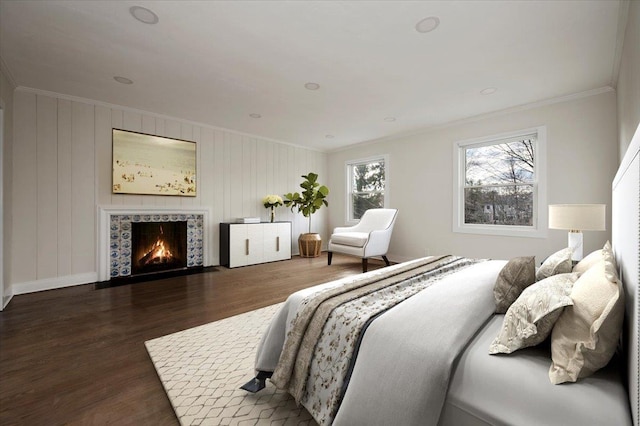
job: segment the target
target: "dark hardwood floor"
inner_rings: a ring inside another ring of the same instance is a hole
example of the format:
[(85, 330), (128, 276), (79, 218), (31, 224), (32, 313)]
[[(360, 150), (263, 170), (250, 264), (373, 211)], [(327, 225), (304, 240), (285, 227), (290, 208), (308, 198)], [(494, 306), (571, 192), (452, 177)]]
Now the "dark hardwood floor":
[[(144, 346), (147, 340), (280, 302), (294, 291), (317, 284), (362, 272), (359, 258), (335, 255), (331, 266), (327, 266), (327, 256), (324, 252), (321, 257), (312, 260), (293, 256), (293, 260), (234, 269), (219, 267), (210, 272), (101, 289), (92, 284), (15, 296), (0, 316), (0, 425), (57, 425), (61, 424), (174, 425), (178, 422)], [(369, 270), (383, 266), (382, 262), (372, 261)]]

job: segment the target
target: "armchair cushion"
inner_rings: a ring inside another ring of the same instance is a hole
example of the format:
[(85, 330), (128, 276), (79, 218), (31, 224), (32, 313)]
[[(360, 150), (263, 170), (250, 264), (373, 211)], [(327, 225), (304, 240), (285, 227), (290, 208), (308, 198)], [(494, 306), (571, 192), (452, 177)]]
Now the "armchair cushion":
[(333, 234), (331, 237), (331, 243), (336, 244), (345, 245), (355, 247), (363, 247), (367, 241), (369, 237), (369, 233), (363, 232), (342, 232), (344, 233)]

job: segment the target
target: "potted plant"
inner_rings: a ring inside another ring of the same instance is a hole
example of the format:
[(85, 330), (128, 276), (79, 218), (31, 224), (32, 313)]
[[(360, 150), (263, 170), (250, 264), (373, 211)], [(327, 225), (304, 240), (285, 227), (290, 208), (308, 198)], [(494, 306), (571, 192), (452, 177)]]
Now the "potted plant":
[(305, 180), (299, 185), (303, 189), (302, 193), (289, 193), (284, 195), (284, 205), (291, 208), (292, 213), (295, 209), (309, 219), (309, 232), (301, 234), (298, 239), (300, 255), (302, 257), (319, 257), (322, 241), (319, 234), (311, 232), (311, 215), (323, 206), (329, 206), (326, 197), (329, 193), (329, 189), (325, 185), (320, 185), (317, 181), (318, 175), (311, 172), (302, 176)]

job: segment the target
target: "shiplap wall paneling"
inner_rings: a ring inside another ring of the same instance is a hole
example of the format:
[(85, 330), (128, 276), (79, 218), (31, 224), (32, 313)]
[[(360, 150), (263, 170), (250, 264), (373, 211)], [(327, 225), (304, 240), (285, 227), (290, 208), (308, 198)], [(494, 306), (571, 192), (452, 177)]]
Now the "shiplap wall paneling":
[(241, 136), (235, 134), (231, 134), (229, 143), (230, 157), (230, 161), (228, 164), (227, 174), (229, 178), (230, 204), (230, 216), (226, 219), (233, 220), (243, 216), (243, 183), (244, 171), (242, 166), (243, 152), (242, 140)]
[(11, 272), (13, 282), (31, 281), (36, 279), (37, 245), (37, 162), (35, 161), (37, 148), (37, 126), (36, 95), (31, 93), (16, 92), (14, 99), (14, 114), (21, 119), (15, 120), (14, 130), (13, 159), (13, 188), (12, 192), (13, 206), (13, 247)]
[(256, 144), (256, 168), (255, 177), (256, 197), (255, 202), (257, 205), (257, 216), (266, 221), (270, 221), (270, 211), (264, 208), (260, 200), (268, 193), (266, 192), (270, 190), (267, 184), (271, 177), (267, 170), (268, 158), (267, 151), (269, 147), (269, 143), (262, 143), (260, 144)]
[[(289, 185), (289, 174), (287, 164), (288, 147), (284, 145), (278, 145), (274, 151), (274, 164), (277, 165), (275, 177), (275, 186), (283, 189), (279, 193), (284, 194), (294, 191), (293, 187)], [(292, 240), (291, 247), (292, 253), (297, 253), (297, 239), (293, 222), (293, 215), (288, 207), (284, 206), (278, 209), (281, 210), (277, 213), (279, 220), (292, 221)]]
[[(142, 132), (142, 114), (135, 112), (127, 111), (123, 111), (123, 130), (135, 132)], [(143, 204), (143, 198), (148, 195), (130, 194), (125, 194), (125, 202), (127, 205), (136, 206)]]
[[(141, 132), (152, 135), (159, 136), (156, 130), (156, 118), (148, 115), (142, 115), (142, 125)], [(161, 196), (151, 195), (145, 195), (142, 199), (142, 204), (145, 205), (155, 206), (160, 205), (160, 200)]]
[[(123, 118), (123, 111), (116, 109), (112, 109), (112, 128), (119, 129), (124, 129)], [(125, 195), (121, 194), (113, 194), (112, 192), (111, 199), (111, 204), (116, 205), (122, 205), (126, 204), (125, 201)]]
[[(165, 136), (171, 138), (182, 139), (182, 126), (180, 122), (175, 120), (169, 120), (165, 120)], [(164, 196), (165, 200), (165, 206), (180, 207), (182, 202), (181, 197), (173, 196)]]
[(231, 154), (231, 135), (226, 132), (221, 132), (222, 140), (223, 162), (222, 168), (223, 172), (222, 205), (223, 203), (223, 216), (222, 221), (229, 221), (231, 217), (231, 185), (232, 177), (230, 172)]
[(72, 142), (71, 125), (72, 119), (71, 102), (67, 100), (58, 100), (57, 111), (57, 117), (58, 121), (57, 130), (57, 161), (58, 165), (57, 170), (57, 217), (58, 221), (57, 228), (57, 256), (58, 266), (57, 270), (58, 276), (67, 276), (72, 274), (72, 229), (73, 225), (72, 204)]
[[(200, 146), (199, 142), (200, 136), (200, 127), (191, 125), (182, 124), (181, 131), (181, 137), (180, 139), (193, 142), (196, 142), (196, 173), (198, 172), (200, 164)], [(196, 181), (196, 197), (180, 197), (181, 205), (186, 207), (193, 206), (200, 206), (201, 201), (199, 195), (199, 189), (198, 181)]]
[(94, 158), (95, 153), (94, 144), (94, 106), (84, 103), (72, 102), (72, 230), (72, 273), (76, 274), (96, 271), (95, 259), (96, 233), (95, 197)]
[(56, 278), (58, 273), (57, 244), (58, 239), (57, 178), (58, 174), (57, 167), (57, 102), (55, 98), (38, 95), (36, 99), (37, 107), (37, 147), (36, 151), (37, 179), (37, 279)]
[(242, 217), (255, 217), (256, 215), (254, 206), (255, 192), (253, 174), (255, 170), (255, 164), (254, 145), (252, 140), (246, 137), (242, 137), (242, 151), (243, 155), (242, 160), (242, 167), (243, 171), (242, 178)]
[[(198, 197), (202, 206), (209, 207), (211, 213), (205, 226), (209, 229), (209, 240), (206, 242), (209, 248), (209, 252), (211, 259), (215, 264), (219, 263), (218, 250), (219, 243), (215, 243), (219, 238), (219, 228), (218, 223), (221, 222), (221, 215), (217, 213), (221, 202), (216, 202), (216, 195), (220, 196), (221, 192), (216, 192), (219, 182), (216, 182), (216, 169), (214, 130), (206, 128), (201, 128), (198, 145), (199, 159), (197, 177), (197, 185)], [(212, 185), (204, 185), (203, 182), (210, 182)]]
[(95, 182), (97, 202), (100, 205), (104, 205), (111, 204), (112, 188), (112, 128), (111, 109), (103, 106), (95, 106), (95, 162), (96, 178)]
[(225, 168), (224, 145), (224, 133), (220, 130), (213, 130), (213, 137), (214, 146), (213, 155), (213, 159), (214, 163), (212, 187), (213, 192), (212, 196), (214, 200), (212, 205), (212, 216), (213, 232), (210, 233), (210, 238), (213, 238), (214, 256), (212, 260), (215, 264), (219, 264), (219, 223), (225, 220), (225, 207), (224, 203), (225, 197), (224, 193), (226, 174)]
[[(292, 178), (291, 191), (297, 191), (301, 192), (303, 189), (299, 186), (303, 179), (301, 176), (306, 174), (306, 163), (302, 165), (302, 159), (298, 152), (298, 148), (293, 147), (289, 147), (288, 151), (290, 168), (290, 175)], [(295, 213), (294, 220), (294, 238), (297, 242), (295, 236), (308, 232), (308, 218), (306, 218), (300, 213)], [(298, 253), (297, 246), (296, 242), (296, 253)]]
[[(156, 117), (155, 121), (156, 131), (155, 133), (157, 136), (168, 137), (166, 133), (166, 124), (164, 119), (158, 118)], [(155, 205), (160, 206), (166, 206), (166, 200), (168, 197), (163, 195), (159, 195), (154, 197)]]

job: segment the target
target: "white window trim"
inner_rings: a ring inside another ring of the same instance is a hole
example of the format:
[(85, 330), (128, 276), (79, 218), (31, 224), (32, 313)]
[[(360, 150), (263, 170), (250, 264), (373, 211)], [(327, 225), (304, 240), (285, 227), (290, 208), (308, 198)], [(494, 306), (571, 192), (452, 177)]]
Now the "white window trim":
[(359, 219), (350, 219), (352, 215), (351, 192), (351, 166), (354, 165), (369, 162), (383, 160), (385, 165), (385, 176), (384, 199), (384, 208), (389, 208), (390, 204), (389, 178), (390, 174), (389, 154), (384, 154), (382, 155), (377, 155), (364, 158), (349, 160), (345, 161), (345, 192), (346, 196), (345, 199), (346, 203), (345, 214), (345, 223), (352, 225), (359, 223)]
[[(548, 225), (547, 190), (546, 179), (547, 181), (546, 126), (540, 126), (531, 128), (473, 139), (454, 142), (453, 147), (453, 233), (463, 233), (520, 237), (546, 238)], [(492, 145), (504, 139), (517, 137), (537, 132), (535, 168), (534, 174), (535, 178), (534, 187), (534, 222), (532, 227), (499, 225), (475, 224), (464, 224), (464, 174), (465, 168), (464, 149), (471, 145)]]

